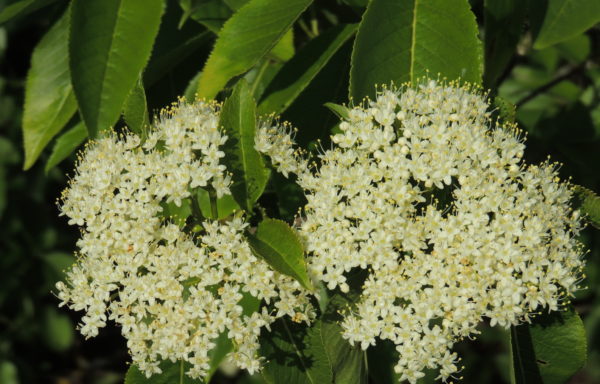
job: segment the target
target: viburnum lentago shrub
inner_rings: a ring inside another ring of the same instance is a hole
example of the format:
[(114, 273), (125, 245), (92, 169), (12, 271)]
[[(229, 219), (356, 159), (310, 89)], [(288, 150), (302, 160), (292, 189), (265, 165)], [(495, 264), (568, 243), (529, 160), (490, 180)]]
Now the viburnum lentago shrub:
[[(247, 224), (240, 215), (233, 215), (227, 220), (203, 220), (193, 232), (161, 214), (166, 203), (173, 203), (179, 207), (186, 198), (196, 205), (195, 192), (199, 188), (210, 190), (218, 196), (230, 194), (230, 177), (220, 161), (224, 154), (220, 149), (227, 139), (219, 129), (220, 106), (215, 103), (198, 102), (191, 104), (181, 102), (163, 112), (145, 142), (132, 133), (120, 134), (110, 133), (88, 145), (81, 155), (74, 175), (60, 202), (60, 211), (81, 228), (78, 261), (67, 274), (66, 282), (56, 284), (61, 304), (84, 313), (79, 331), (86, 337), (94, 337), (109, 319), (120, 325), (133, 361), (148, 377), (161, 371), (159, 365), (162, 360), (181, 360), (191, 364), (187, 374), (195, 378), (205, 377), (209, 366), (208, 352), (215, 346), (215, 340), (224, 331), (234, 345), (228, 359), (238, 367), (253, 372), (260, 368), (258, 337), (261, 331), (279, 317), (289, 316), (296, 322), (309, 322), (314, 313), (306, 292), (296, 280), (272, 270), (267, 263), (253, 255), (243, 235)], [(241, 304), (244, 299), (266, 302), (262, 310), (246, 315)]]
[(339, 126), (341, 133), (332, 136), (333, 148), (323, 151), (314, 167), (306, 167), (307, 162), (292, 146), (293, 138), (289, 130), (264, 125), (257, 133), (256, 148), (270, 157), (283, 173), (295, 172), (308, 201), (303, 211), (299, 230), (307, 251), (309, 272), (330, 289), (350, 290), (349, 273), (358, 269), (367, 270), (368, 276), (361, 287), (359, 303), (344, 312), (343, 337), (365, 349), (381, 340), (392, 340), (400, 356), (395, 368), (401, 379), (415, 383), (427, 369), (439, 370), (438, 379), (447, 380), (457, 375), (459, 358), (452, 348), (455, 342), (477, 335), (477, 326), (484, 320), (506, 328), (528, 321), (540, 311), (560, 311), (579, 287), (582, 276), (584, 250), (576, 238), (582, 227), (578, 212), (571, 209), (572, 187), (558, 178), (555, 164), (526, 165), (523, 161), (524, 142), (514, 124), (493, 122), (487, 97), (474, 87), (433, 81), (424, 81), (417, 84), (381, 89), (374, 100), (352, 108)]

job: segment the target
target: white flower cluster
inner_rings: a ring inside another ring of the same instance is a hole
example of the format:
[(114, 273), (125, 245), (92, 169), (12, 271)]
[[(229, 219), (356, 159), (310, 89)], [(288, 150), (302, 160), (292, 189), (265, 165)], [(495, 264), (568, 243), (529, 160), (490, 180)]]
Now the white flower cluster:
[[(195, 378), (205, 376), (209, 367), (209, 352), (215, 345), (215, 339), (224, 332), (235, 347), (228, 357), (237, 366), (252, 372), (261, 367), (257, 353), (259, 332), (280, 317), (287, 315), (298, 321), (308, 321), (313, 316), (307, 295), (298, 282), (271, 269), (266, 262), (254, 256), (243, 236), (246, 224), (238, 215), (228, 221), (199, 221), (200, 231), (190, 233), (161, 215), (165, 203), (174, 202), (177, 206), (192, 195), (197, 187), (213, 188), (218, 195), (229, 194), (230, 178), (219, 161), (224, 155), (219, 148), (227, 139), (219, 130), (219, 106), (214, 104), (199, 102), (194, 104), (179, 103), (163, 114), (144, 144), (137, 136), (110, 134), (89, 145), (79, 161), (76, 173), (62, 197), (61, 212), (70, 218), (69, 223), (81, 226), (82, 236), (78, 242), (79, 260), (67, 274), (67, 283), (59, 282), (57, 286), (59, 299), (72, 309), (85, 311), (79, 331), (87, 337), (94, 337), (109, 319), (120, 325), (134, 363), (148, 376), (160, 372), (159, 362), (163, 360), (183, 360), (191, 365), (188, 375)], [(259, 312), (245, 313), (241, 300), (267, 303)]]
[[(478, 333), (476, 326), (486, 317), (492, 325), (507, 327), (526, 321), (542, 308), (558, 311), (578, 287), (582, 271), (582, 247), (575, 238), (581, 228), (578, 212), (570, 208), (571, 191), (568, 183), (559, 182), (554, 165), (526, 166), (522, 161), (524, 146), (515, 127), (509, 124), (492, 126), (487, 99), (472, 87), (432, 82), (379, 92), (375, 100), (349, 110), (349, 116), (339, 126), (342, 132), (331, 137), (335, 146), (321, 154), (319, 170), (312, 172), (305, 167), (286, 164), (292, 159), (272, 161), (288, 170), (296, 169), (308, 201), (301, 230), (309, 256), (309, 269), (313, 277), (326, 283), (329, 289), (348, 291), (347, 273), (359, 267), (369, 272), (356, 307), (346, 311), (343, 323), (344, 337), (365, 349), (380, 339), (391, 339), (400, 355), (395, 369), (402, 379), (414, 383), (429, 369), (439, 369), (439, 378), (445, 381), (459, 371), (457, 354), (451, 351), (455, 342)], [(258, 134), (257, 143), (270, 142), (256, 147), (268, 154), (285, 151), (274, 147), (293, 141), (288, 132), (280, 131), (278, 137), (264, 127)]]

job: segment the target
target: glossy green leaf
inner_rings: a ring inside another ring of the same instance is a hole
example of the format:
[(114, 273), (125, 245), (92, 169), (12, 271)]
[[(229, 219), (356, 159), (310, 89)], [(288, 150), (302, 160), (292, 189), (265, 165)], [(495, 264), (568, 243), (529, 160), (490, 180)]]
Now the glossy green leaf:
[(356, 31), (357, 25), (341, 25), (330, 29), (312, 40), (288, 62), (283, 66), (265, 90), (266, 97), (259, 104), (258, 110), (260, 114), (273, 112), (280, 113), (287, 108), (315, 77), (333, 56)]
[(303, 247), (297, 235), (293, 229), (283, 221), (274, 219), (266, 218), (259, 225), (255, 235), (248, 235), (248, 241), (254, 253), (265, 260), (272, 267), (279, 272), (295, 278), (305, 288), (312, 290), (312, 284), (308, 276)]
[(232, 179), (231, 192), (237, 203), (251, 213), (254, 204), (263, 192), (269, 177), (269, 172), (264, 163), (261, 156), (254, 147), (256, 117), (255, 104), (249, 86), (245, 80), (241, 78), (230, 97), (224, 103), (221, 111), (220, 124), (228, 138), (223, 148), (225, 155), (223, 161), (228, 171), (232, 173)]
[(498, 78), (502, 75), (510, 61), (516, 52), (516, 48), (524, 28), (528, 0), (485, 0), (484, 7), (485, 36), (484, 43), (484, 87), (489, 88), (494, 87)]
[(30, 168), (48, 143), (65, 125), (73, 115), (78, 107), (74, 96), (69, 73), (68, 56), (69, 10), (63, 15), (46, 34), (34, 49), (25, 89), (25, 100), (23, 120), (23, 129), (25, 156), (24, 170)]
[(150, 56), (154, 40), (157, 33), (164, 8), (163, 0), (148, 0), (143, 2), (135, 0), (74, 0), (72, 4), (71, 28), (69, 50), (69, 59), (73, 86), (83, 120), (91, 137), (95, 137), (99, 132), (110, 128), (118, 119), (125, 101), (140, 75)]
[(186, 370), (189, 369), (189, 364), (182, 361), (179, 361), (174, 363), (167, 360), (160, 363), (162, 374), (155, 374), (148, 378), (138, 369), (136, 365), (132, 364), (129, 368), (126, 374), (124, 384), (202, 384), (203, 382), (199, 380), (194, 380), (185, 374)]
[(590, 190), (581, 186), (576, 186), (575, 191), (576, 198), (579, 200), (579, 205), (582, 212), (585, 216), (589, 223), (598, 229), (600, 229), (600, 198), (597, 194)]
[(358, 101), (364, 97), (375, 95), (375, 84), (402, 83), (408, 81), (413, 82), (424, 76), (436, 77), (440, 75), (449, 79), (460, 79), (475, 83), (481, 83), (482, 59), (481, 44), (478, 38), (478, 29), (475, 17), (471, 11), (468, 0), (408, 0), (404, 1), (392, 0), (372, 0), (368, 5), (355, 40), (350, 78), (350, 95)]
[(133, 132), (143, 137), (146, 137), (147, 126), (149, 123), (149, 118), (145, 91), (141, 79), (136, 82), (136, 83), (126, 100), (124, 106), (123, 117), (129, 129)]
[(87, 137), (87, 131), (84, 124), (81, 122), (57, 138), (49, 158), (45, 166), (45, 171), (47, 172), (65, 159), (72, 153), (84, 142)]
[(203, 70), (202, 75), (199, 80), (198, 97), (210, 99), (215, 97), (230, 79), (247, 71), (272, 49), (283, 36), (304, 9), (310, 4), (312, 0), (251, 0), (234, 14), (224, 25), (215, 44), (214, 48)]
[(10, 20), (28, 15), (28, 14), (44, 7), (53, 3), (58, 0), (22, 0), (13, 3), (7, 6), (0, 11), (0, 25)]
[(542, 14), (543, 18), (534, 45), (535, 49), (540, 49), (568, 39), (585, 31), (600, 21), (600, 1), (596, 0), (545, 0), (532, 9)]
[(518, 384), (542, 383), (547, 384), (562, 384), (568, 381), (585, 363), (587, 350), (585, 332), (581, 318), (572, 310), (540, 315), (533, 320), (532, 324), (524, 324), (511, 328), (511, 352), (513, 363), (513, 376), (511, 381)]
[(290, 384), (322, 384), (333, 383), (333, 375), (329, 358), (324, 345), (328, 340), (322, 340), (322, 321), (317, 321), (309, 327), (304, 324), (300, 325), (292, 323), (287, 319), (283, 318), (276, 321), (267, 337), (261, 343), (261, 354), (267, 361), (261, 373), (267, 382), (275, 384), (283, 383)]

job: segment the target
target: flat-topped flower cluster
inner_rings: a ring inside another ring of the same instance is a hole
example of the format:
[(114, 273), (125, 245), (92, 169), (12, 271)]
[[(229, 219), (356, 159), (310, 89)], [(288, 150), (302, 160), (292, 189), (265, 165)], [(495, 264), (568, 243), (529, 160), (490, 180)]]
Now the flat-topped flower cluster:
[(346, 311), (342, 326), (345, 339), (366, 349), (380, 339), (391, 339), (400, 355), (395, 369), (402, 379), (414, 383), (429, 369), (439, 369), (439, 379), (446, 380), (459, 371), (457, 354), (451, 350), (455, 342), (478, 333), (476, 326), (487, 317), (492, 325), (507, 327), (527, 321), (538, 312), (559, 310), (578, 287), (582, 274), (582, 246), (576, 239), (581, 228), (579, 213), (570, 207), (571, 185), (559, 180), (554, 164), (527, 165), (522, 161), (524, 146), (515, 125), (493, 123), (485, 95), (473, 87), (432, 82), (381, 90), (375, 100), (353, 108), (339, 126), (341, 133), (332, 136), (333, 146), (320, 155), (319, 166), (312, 170), (294, 148), (290, 130), (264, 126), (257, 133), (257, 149), (268, 155), (283, 173), (294, 172), (308, 199), (299, 230), (306, 246), (310, 274), (331, 289), (349, 290), (348, 273), (357, 268), (369, 270), (357, 306)]
[[(81, 226), (78, 261), (67, 274), (66, 282), (56, 284), (61, 304), (85, 312), (79, 330), (87, 337), (93, 337), (111, 319), (120, 325), (134, 363), (148, 376), (160, 372), (159, 362), (163, 360), (183, 360), (192, 365), (187, 374), (192, 377), (205, 377), (209, 368), (209, 352), (224, 331), (234, 346), (228, 358), (237, 366), (252, 372), (260, 368), (258, 337), (262, 329), (280, 317), (289, 315), (296, 321), (308, 321), (314, 315), (306, 294), (298, 282), (271, 269), (267, 263), (253, 255), (243, 235), (247, 225), (239, 215), (223, 221), (202, 220), (197, 223), (202, 229), (195, 232), (187, 231), (162, 214), (165, 204), (181, 205), (183, 200), (192, 198), (197, 188), (212, 189), (218, 197), (229, 193), (230, 178), (220, 160), (225, 154), (219, 149), (227, 139), (219, 129), (219, 105), (201, 102), (190, 104), (181, 102), (162, 114), (145, 142), (133, 134), (110, 134), (89, 144), (79, 160), (75, 174), (60, 201), (61, 213), (69, 217), (69, 223)], [(259, 311), (245, 314), (241, 300), (267, 303)]]

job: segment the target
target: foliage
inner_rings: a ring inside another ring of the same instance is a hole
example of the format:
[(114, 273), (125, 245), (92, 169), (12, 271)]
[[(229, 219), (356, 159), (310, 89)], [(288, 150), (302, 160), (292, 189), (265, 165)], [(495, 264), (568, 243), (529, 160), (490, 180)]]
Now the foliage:
[[(186, 93), (188, 98), (214, 98), (223, 103), (220, 124), (228, 136), (224, 160), (233, 180), (232, 195), (217, 199), (210, 189), (200, 189), (180, 207), (165, 204), (164, 214), (184, 226), (194, 216), (225, 221), (236, 211), (243, 211), (252, 227), (245, 235), (256, 255), (319, 295), (315, 322), (309, 327), (282, 318), (261, 335), (261, 354), (266, 358), (262, 374), (232, 373), (223, 357), (233, 347), (224, 332), (211, 352), (211, 383), (384, 383), (396, 381), (394, 350), (383, 344), (364, 352), (341, 337), (339, 312), (352, 307), (362, 283), (359, 275), (348, 293), (332, 291), (312, 280), (307, 272), (302, 241), (297, 238), (293, 221), (305, 198), (293, 182), (278, 175), (253, 145), (257, 117), (277, 112), (297, 127), (296, 141), (309, 150), (327, 144), (340, 119), (348, 115), (347, 105), (375, 95), (375, 85), (415, 81), (426, 75), (482, 85), (494, 100), (494, 116), (515, 121), (527, 134), (526, 160), (535, 164), (549, 156), (563, 164), (559, 175), (575, 184), (576, 204), (590, 224), (581, 237), (588, 248), (586, 272), (588, 289), (577, 293), (568, 312), (533, 317), (532, 324), (519, 326), (506, 333), (483, 325), (480, 339), (459, 344), (464, 360), (463, 382), (564, 382), (575, 374), (578, 382), (591, 383), (600, 379), (600, 235), (596, 229), (600, 221), (600, 172), (600, 2), (593, 0), (428, 0), (150, 0), (0, 0), (0, 229), (0, 314), (0, 383), (56, 382), (123, 383), (128, 351), (118, 328), (110, 328), (96, 340), (84, 342), (74, 329), (80, 315), (58, 309), (50, 290), (74, 261), (76, 231), (59, 218), (54, 203), (72, 171), (77, 152), (86, 141), (110, 129), (120, 132), (128, 129), (145, 137), (159, 110)], [(126, 375), (125, 383), (194, 382), (182, 374), (181, 362), (164, 362), (164, 374), (147, 379), (133, 365)], [(249, 314), (259, 309), (259, 303), (244, 305)], [(429, 374), (419, 382), (435, 382)]]

